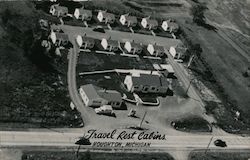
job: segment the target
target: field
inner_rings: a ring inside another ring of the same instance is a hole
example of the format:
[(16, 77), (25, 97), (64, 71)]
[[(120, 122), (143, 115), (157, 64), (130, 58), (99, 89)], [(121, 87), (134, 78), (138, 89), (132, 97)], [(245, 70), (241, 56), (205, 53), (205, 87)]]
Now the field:
[[(240, 56), (238, 52), (228, 43), (215, 32), (207, 30), (201, 27), (196, 26), (192, 24), (191, 20), (184, 20), (179, 22), (184, 26), (184, 31), (187, 35), (190, 40), (194, 43), (200, 43), (202, 47), (203, 51), (201, 56), (204, 61), (200, 63), (198, 60), (195, 64), (195, 75), (199, 77), (203, 80), (207, 87), (211, 88), (216, 93), (218, 97), (222, 99), (224, 107), (219, 107), (215, 109), (215, 116), (222, 127), (223, 128), (229, 131), (232, 124), (235, 128), (242, 129), (246, 129), (249, 124), (249, 117), (248, 115), (250, 111), (248, 107), (250, 103), (249, 78), (245, 78), (242, 74), (247, 67), (248, 67), (249, 63), (244, 57)], [(241, 112), (241, 116), (243, 120), (243, 126), (246, 125), (245, 127), (242, 127), (242, 123), (234, 120), (234, 115), (237, 110)], [(204, 70), (204, 65), (208, 68)], [(207, 73), (207, 75), (203, 75), (203, 73)], [(210, 76), (208, 74), (210, 71)], [(239, 126), (235, 125), (238, 124)]]
[(234, 151), (236, 152), (223, 152), (209, 151), (205, 154), (204, 152), (206, 151), (192, 151), (189, 156), (189, 160), (245, 160), (249, 159), (250, 155), (249, 151), (244, 151), (240, 152)]
[(140, 11), (146, 14), (156, 18), (163, 18), (158, 16), (160, 16), (159, 13), (173, 13), (188, 12), (188, 8), (190, 7), (189, 3), (188, 3), (184, 0), (156, 0), (158, 1), (152, 0), (128, 0), (124, 2), (125, 5)]
[(242, 1), (234, 0), (219, 0), (221, 1), (213, 0), (208, 0), (210, 1), (204, 0), (200, 0), (200, 2), (206, 2), (209, 9), (207, 13), (207, 17), (222, 27), (226, 28), (230, 28), (239, 32), (245, 34), (249, 37), (250, 33), (249, 29), (250, 23), (250, 11), (249, 13), (250, 7), (250, 1), (248, 0), (240, 0)]

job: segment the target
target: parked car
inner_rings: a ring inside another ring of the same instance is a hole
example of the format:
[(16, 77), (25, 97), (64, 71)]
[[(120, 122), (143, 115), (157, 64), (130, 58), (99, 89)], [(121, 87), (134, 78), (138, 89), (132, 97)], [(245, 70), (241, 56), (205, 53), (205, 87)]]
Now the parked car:
[(214, 145), (220, 147), (227, 147), (227, 146), (226, 142), (220, 139), (218, 139), (214, 141)]
[(111, 105), (104, 105), (100, 107), (95, 109), (96, 114), (105, 115), (109, 115), (110, 116), (114, 115), (114, 113)]
[(75, 142), (75, 144), (80, 145), (91, 145), (91, 142), (89, 141), (90, 140), (84, 137), (80, 137), (80, 139), (79, 140)]
[(98, 26), (94, 28), (93, 31), (103, 33), (105, 33), (105, 31), (102, 26)]
[(183, 60), (181, 59), (173, 59), (178, 63), (183, 63)]

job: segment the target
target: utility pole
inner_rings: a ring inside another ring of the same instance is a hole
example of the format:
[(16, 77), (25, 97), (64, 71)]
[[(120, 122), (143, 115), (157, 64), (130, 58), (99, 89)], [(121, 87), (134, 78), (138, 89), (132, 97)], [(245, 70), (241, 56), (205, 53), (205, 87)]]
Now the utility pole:
[(79, 152), (81, 145), (82, 144), (79, 144), (76, 154), (77, 160), (79, 156)]
[(190, 67), (192, 63), (195, 58), (195, 57), (196, 56), (192, 55), (189, 60), (187, 67), (189, 68)]
[(212, 141), (213, 137), (213, 135), (210, 139), (205, 151), (205, 154), (207, 154), (207, 152)]
[(187, 95), (188, 91), (191, 86), (192, 82), (194, 79), (191, 79), (189, 84), (186, 90), (185, 94)]
[(147, 111), (145, 111), (145, 112), (139, 126), (141, 128), (143, 122), (147, 113)]

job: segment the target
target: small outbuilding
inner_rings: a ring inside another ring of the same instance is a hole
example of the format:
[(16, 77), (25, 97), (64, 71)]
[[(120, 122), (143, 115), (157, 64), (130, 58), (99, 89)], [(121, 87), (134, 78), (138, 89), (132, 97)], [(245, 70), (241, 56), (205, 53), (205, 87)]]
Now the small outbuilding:
[(77, 19), (84, 21), (90, 21), (91, 20), (93, 15), (92, 16), (92, 11), (91, 10), (87, 10), (83, 8), (76, 8), (74, 12), (74, 17)]
[(102, 22), (106, 24), (113, 24), (115, 21), (115, 15), (111, 13), (109, 13), (105, 11), (99, 11), (97, 16), (97, 20), (98, 18), (99, 22)]
[(135, 41), (129, 42), (131, 41), (126, 41), (124, 47), (128, 53), (133, 54), (141, 54), (143, 49), (142, 45), (138, 43), (133, 42)]
[(53, 5), (50, 7), (50, 11), (49, 11), (53, 16), (62, 17), (66, 17), (68, 14), (68, 8), (64, 6), (59, 6), (59, 4), (55, 4), (57, 5)]
[(122, 103), (122, 97), (120, 93), (114, 90), (110, 90), (100, 89), (102, 90), (98, 90), (98, 95), (108, 101), (108, 104), (106, 105), (111, 105), (113, 109), (119, 109), (121, 107)]
[(173, 47), (175, 46), (171, 46), (169, 52), (172, 56), (174, 59), (182, 59), (184, 56), (187, 50), (185, 47), (179, 46)]
[(151, 30), (153, 30), (157, 29), (158, 25), (158, 21), (154, 19), (149, 18), (151, 17), (145, 17), (147, 18), (142, 18), (141, 24), (143, 27), (143, 28)]
[(108, 103), (108, 101), (98, 95), (97, 91), (95, 86), (91, 84), (89, 84), (81, 86), (79, 90), (80, 94), (81, 97), (85, 105), (89, 107), (99, 107)]
[(69, 36), (67, 34), (58, 32), (51, 31), (50, 37), (53, 44), (58, 47), (60, 46), (64, 46), (68, 45), (69, 41)]
[(103, 38), (101, 42), (101, 44), (104, 50), (108, 51), (112, 52), (110, 51), (114, 52), (119, 50), (119, 42), (115, 40), (107, 39)]
[(165, 55), (165, 50), (163, 46), (160, 46), (156, 44), (148, 44), (147, 49), (147, 50), (150, 54), (150, 55), (158, 57), (161, 57)]
[(179, 26), (175, 21), (170, 19), (170, 20), (163, 21), (162, 24), (162, 29), (165, 31), (169, 31), (171, 33), (175, 33), (179, 30)]
[(93, 38), (89, 37), (88, 38), (85, 34), (84, 36), (78, 35), (76, 38), (76, 42), (80, 48), (81, 49), (91, 49), (93, 48), (95, 44), (95, 40)]
[(131, 27), (135, 27), (137, 25), (138, 21), (137, 22), (137, 17), (133, 16), (131, 16), (128, 14), (123, 14), (125, 15), (121, 15), (120, 18), (120, 23), (124, 26)]
[(161, 67), (161, 71), (164, 76), (170, 78), (174, 77), (174, 73), (175, 73), (173, 68), (172, 65), (168, 64), (162, 64), (160, 65)]

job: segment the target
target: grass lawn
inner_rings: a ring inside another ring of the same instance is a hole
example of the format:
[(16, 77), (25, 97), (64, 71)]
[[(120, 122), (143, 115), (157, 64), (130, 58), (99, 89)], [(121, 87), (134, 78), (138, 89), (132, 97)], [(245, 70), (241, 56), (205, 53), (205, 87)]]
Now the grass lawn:
[(117, 55), (110, 55), (95, 53), (88, 53), (80, 52), (78, 60), (78, 64), (77, 68), (78, 72), (98, 71), (104, 70), (121, 69), (137, 69), (148, 70), (152, 70), (154, 69), (152, 63), (164, 63), (163, 60), (151, 60), (142, 58), (138, 59), (139, 58), (134, 58)]
[(208, 122), (202, 118), (201, 117), (193, 116), (194, 117), (189, 117), (173, 121), (172, 123), (173, 127), (177, 130), (191, 132), (211, 132), (211, 127), (210, 127)]
[[(87, 152), (83, 152), (79, 154), (79, 156), (78, 160), (135, 160), (133, 159), (140, 160), (175, 160), (167, 153), (115, 153)], [(69, 152), (25, 152), (22, 157), (22, 160), (76, 160), (76, 156), (75, 153)]]
[(206, 155), (204, 152), (206, 151), (192, 151), (189, 156), (189, 160), (248, 160), (250, 157), (250, 152), (220, 152), (212, 151), (208, 151)]

